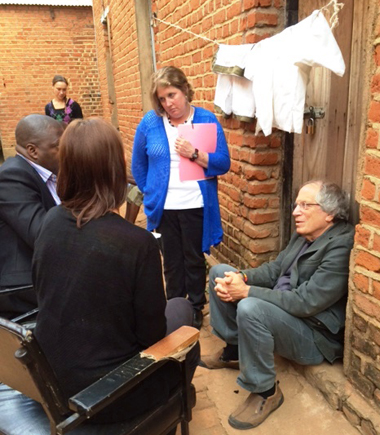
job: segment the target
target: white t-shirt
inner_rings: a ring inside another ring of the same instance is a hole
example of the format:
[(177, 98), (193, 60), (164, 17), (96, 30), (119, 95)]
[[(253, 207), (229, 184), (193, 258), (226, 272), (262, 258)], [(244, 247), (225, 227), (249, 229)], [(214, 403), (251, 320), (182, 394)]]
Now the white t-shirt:
[(178, 129), (170, 124), (166, 115), (164, 115), (163, 119), (167, 137), (168, 138), (170, 153), (170, 173), (168, 189), (166, 199), (164, 206), (164, 210), (178, 210), (199, 208), (204, 206), (203, 199), (199, 185), (197, 181), (180, 181), (179, 168), (180, 157), (174, 148), (175, 142), (178, 136)]

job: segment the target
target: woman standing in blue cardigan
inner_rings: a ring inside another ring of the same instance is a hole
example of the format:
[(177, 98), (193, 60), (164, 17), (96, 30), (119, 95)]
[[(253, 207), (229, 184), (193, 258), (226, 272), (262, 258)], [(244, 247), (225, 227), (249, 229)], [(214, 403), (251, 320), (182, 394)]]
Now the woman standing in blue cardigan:
[[(200, 328), (203, 320), (202, 310), (206, 301), (205, 295), (206, 267), (203, 253), (210, 253), (210, 247), (220, 243), (223, 237), (217, 191), (217, 176), (226, 173), (230, 166), (230, 158), (223, 130), (215, 115), (208, 110), (190, 105), (194, 92), (184, 73), (176, 67), (170, 66), (161, 69), (154, 73), (152, 79), (151, 99), (154, 109), (146, 114), (136, 130), (132, 159), (132, 172), (138, 186), (144, 195), (144, 209), (148, 223), (148, 231), (157, 230), (162, 236), (162, 241), (167, 298), (186, 297), (191, 301), (194, 311), (194, 326)], [(208, 153), (198, 150), (189, 142), (178, 136), (178, 125), (188, 123), (215, 123), (217, 127), (217, 145), (214, 153)], [(187, 158), (201, 166), (207, 179), (200, 181), (180, 181), (179, 172), (179, 164), (180, 156)]]

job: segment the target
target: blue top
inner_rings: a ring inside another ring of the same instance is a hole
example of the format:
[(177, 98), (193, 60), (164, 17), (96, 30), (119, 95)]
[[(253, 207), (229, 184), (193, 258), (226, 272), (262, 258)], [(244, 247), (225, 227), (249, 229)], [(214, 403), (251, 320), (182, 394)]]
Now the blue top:
[[(147, 217), (147, 229), (151, 231), (159, 226), (162, 216), (168, 188), (170, 172), (170, 156), (169, 145), (164, 125), (163, 118), (159, 116), (152, 110), (145, 115), (138, 126), (135, 134), (132, 158), (132, 174), (139, 188), (144, 193), (144, 211)], [(219, 244), (222, 240), (223, 233), (221, 222), (217, 189), (217, 175), (221, 175), (227, 172), (230, 166), (230, 159), (227, 145), (223, 130), (215, 115), (209, 111), (202, 108), (195, 107), (193, 123), (217, 123), (217, 142), (216, 151), (209, 154), (208, 169), (204, 168), (205, 176), (211, 178), (204, 180), (198, 181), (203, 198), (204, 204), (203, 233), (202, 248), (203, 252), (209, 253), (211, 246)]]

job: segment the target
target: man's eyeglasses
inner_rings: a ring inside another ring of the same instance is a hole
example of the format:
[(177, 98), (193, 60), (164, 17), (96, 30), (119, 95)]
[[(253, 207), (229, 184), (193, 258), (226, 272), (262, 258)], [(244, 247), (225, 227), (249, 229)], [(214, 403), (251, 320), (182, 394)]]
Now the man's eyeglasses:
[(293, 206), (293, 210), (295, 210), (298, 206), (302, 212), (303, 211), (307, 210), (312, 206), (320, 206), (320, 204), (316, 203), (308, 203), (303, 201), (298, 203), (295, 202)]

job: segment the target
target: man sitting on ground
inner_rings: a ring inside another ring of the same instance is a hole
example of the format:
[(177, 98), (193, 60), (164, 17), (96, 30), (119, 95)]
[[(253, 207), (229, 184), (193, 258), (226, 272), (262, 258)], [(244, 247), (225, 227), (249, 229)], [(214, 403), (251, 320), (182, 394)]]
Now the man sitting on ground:
[(319, 364), (325, 359), (332, 363), (335, 359), (343, 357), (343, 342), (350, 253), (353, 243), (354, 228), (347, 222), (348, 214), (348, 197), (336, 184), (320, 181), (311, 181), (302, 186), (298, 194), (293, 213), (295, 220), (296, 231), (285, 250), (280, 253), (276, 259), (257, 268), (239, 271), (225, 264), (214, 266), (210, 272), (210, 320), (214, 334), (225, 341), (227, 346), (215, 355), (203, 357), (200, 365), (210, 369), (229, 368), (241, 369), (237, 381), (239, 385), (250, 392), (248, 398), (229, 416), (229, 424), (236, 429), (250, 429), (260, 424), (283, 403), (284, 398), (277, 381), (274, 363), (274, 352), (301, 365)]
[[(63, 132), (63, 126), (57, 120), (44, 115), (34, 114), (25, 117), (19, 121), (15, 132), (17, 157), (8, 158), (0, 169), (0, 290), (32, 285), (31, 264), (35, 240), (47, 211), (60, 202), (56, 192), (56, 175), (58, 171), (58, 148), (59, 140)], [(37, 304), (36, 296), (33, 290), (26, 290), (0, 295), (0, 316), (10, 319), (36, 308)]]

